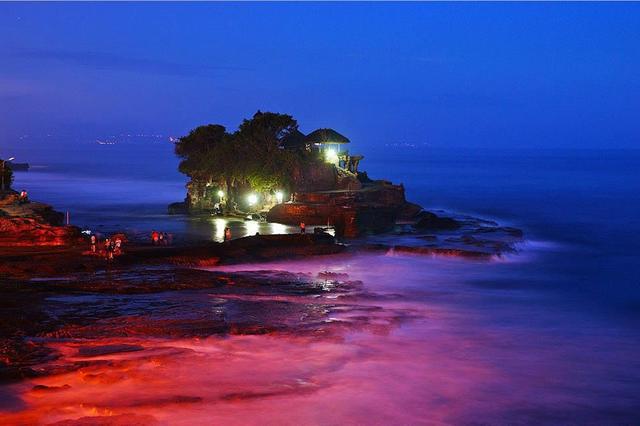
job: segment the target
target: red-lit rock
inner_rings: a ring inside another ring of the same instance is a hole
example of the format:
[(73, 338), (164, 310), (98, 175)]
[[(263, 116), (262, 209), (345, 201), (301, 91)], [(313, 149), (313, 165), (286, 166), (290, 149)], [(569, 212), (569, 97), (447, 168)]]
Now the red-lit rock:
[(276, 205), (269, 212), (267, 216), (268, 221), (294, 225), (303, 222), (307, 225), (330, 225), (335, 227), (337, 236), (354, 237), (369, 233), (378, 233), (392, 230), (398, 219), (404, 219), (419, 212), (422, 207), (406, 202), (403, 185), (394, 185), (385, 181), (378, 181), (367, 185), (357, 190), (344, 190), (298, 193), (295, 202)]
[(64, 214), (55, 211), (51, 206), (42, 203), (32, 202), (19, 204), (15, 194), (10, 194), (3, 197), (0, 203), (0, 246), (58, 246), (70, 244), (77, 241), (81, 238), (80, 230), (75, 226), (63, 226)]

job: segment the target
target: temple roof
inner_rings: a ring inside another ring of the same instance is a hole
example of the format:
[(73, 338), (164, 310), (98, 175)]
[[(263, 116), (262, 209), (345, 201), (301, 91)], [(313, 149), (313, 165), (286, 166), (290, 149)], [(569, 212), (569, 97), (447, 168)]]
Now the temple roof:
[(332, 129), (328, 128), (321, 128), (323, 129), (318, 129), (312, 132), (306, 136), (306, 143), (323, 144), (329, 143), (334, 144), (345, 144), (350, 143), (350, 140), (336, 131)]
[(306, 144), (306, 136), (297, 129), (285, 136), (282, 140), (279, 146), (285, 149), (290, 149), (303, 148)]

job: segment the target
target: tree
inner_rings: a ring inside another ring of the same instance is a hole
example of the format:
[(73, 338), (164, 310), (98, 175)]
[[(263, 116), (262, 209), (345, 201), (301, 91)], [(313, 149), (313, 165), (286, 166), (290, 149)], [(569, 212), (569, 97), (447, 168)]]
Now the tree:
[(290, 188), (292, 183), (292, 172), (299, 164), (299, 155), (280, 149), (281, 140), (299, 128), (297, 122), (291, 115), (258, 111), (251, 119), (243, 121), (234, 137), (243, 152), (244, 164), (244, 174), (252, 189), (261, 192), (268, 192), (285, 187)]
[(279, 146), (283, 138), (298, 129), (297, 121), (291, 115), (257, 111), (251, 120), (244, 119), (236, 133), (236, 137), (243, 143), (250, 145), (258, 152), (274, 152), (279, 151)]
[(4, 186), (0, 185), (0, 191), (11, 188), (11, 185), (13, 181), (13, 172), (9, 164), (4, 160), (0, 159), (0, 165), (3, 169), (0, 169), (0, 173), (2, 173), (2, 176), (0, 176), (0, 180)]
[[(223, 188), (229, 201), (238, 201), (242, 191), (250, 190), (265, 193), (283, 189), (290, 190), (294, 187), (297, 178), (301, 175), (300, 169), (315, 159), (314, 154), (306, 152), (291, 152), (280, 148), (283, 138), (299, 129), (296, 120), (290, 115), (258, 111), (252, 118), (243, 120), (237, 131), (232, 134), (228, 133), (224, 126), (213, 124), (197, 127), (175, 144), (175, 152), (181, 159), (179, 170), (190, 177), (189, 192), (191, 200), (207, 198), (207, 188), (216, 189)], [(209, 195), (210, 199), (216, 200), (216, 195)]]
[(226, 131), (225, 126), (210, 124), (208, 125), (200, 126), (191, 131), (188, 135), (179, 139), (174, 148), (176, 155), (182, 159), (179, 165), (179, 170), (191, 178), (211, 182), (220, 177), (221, 173), (220, 166), (224, 165), (224, 160), (221, 156), (221, 152), (225, 143), (229, 142), (230, 136)]

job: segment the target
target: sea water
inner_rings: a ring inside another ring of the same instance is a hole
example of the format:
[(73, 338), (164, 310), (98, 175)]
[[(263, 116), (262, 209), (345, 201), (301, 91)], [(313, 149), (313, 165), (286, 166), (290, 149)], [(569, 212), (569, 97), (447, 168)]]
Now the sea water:
[[(97, 367), (96, 374), (72, 373), (31, 381), (2, 390), (16, 398), (10, 420), (56, 421), (91, 416), (140, 415), (139, 420), (186, 424), (630, 424), (640, 423), (640, 265), (637, 239), (640, 234), (640, 151), (438, 149), (420, 147), (372, 153), (360, 164), (373, 177), (404, 183), (408, 199), (427, 207), (474, 215), (524, 229), (525, 239), (518, 252), (489, 262), (387, 254), (362, 254), (213, 268), (226, 271), (282, 270), (315, 274), (325, 271), (346, 273), (370, 294), (348, 302), (372, 307), (364, 327), (348, 327), (336, 334), (311, 336), (281, 335), (214, 337), (203, 339), (127, 339), (146, 351), (104, 357), (125, 363)], [(16, 186), (28, 188), (33, 198), (56, 205), (87, 227), (118, 226), (139, 229), (159, 227), (215, 239), (215, 223), (194, 228), (192, 219), (165, 215), (165, 205), (183, 197), (184, 179), (173, 171), (176, 162), (165, 147), (156, 147), (157, 162), (107, 166), (70, 167), (66, 158), (56, 164), (43, 162), (26, 174), (16, 174)], [(71, 385), (66, 391), (42, 397), (30, 391), (34, 384)], [(73, 344), (55, 343), (66, 358), (74, 359)], [(350, 322), (339, 315), (329, 320)]]

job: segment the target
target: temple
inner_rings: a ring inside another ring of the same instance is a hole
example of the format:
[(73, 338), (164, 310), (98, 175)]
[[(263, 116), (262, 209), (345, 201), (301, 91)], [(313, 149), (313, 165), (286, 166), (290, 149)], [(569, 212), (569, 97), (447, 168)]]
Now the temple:
[(281, 149), (296, 151), (316, 151), (324, 155), (325, 160), (344, 170), (345, 170), (357, 175), (359, 163), (364, 157), (363, 155), (352, 155), (343, 147), (351, 141), (333, 129), (327, 128), (322, 128), (314, 131), (305, 136), (303, 133), (297, 130), (284, 137), (280, 145)]

